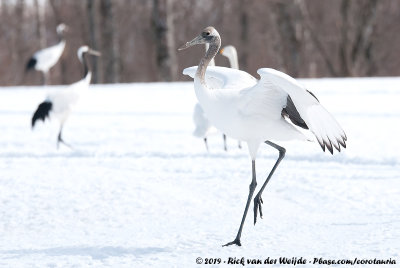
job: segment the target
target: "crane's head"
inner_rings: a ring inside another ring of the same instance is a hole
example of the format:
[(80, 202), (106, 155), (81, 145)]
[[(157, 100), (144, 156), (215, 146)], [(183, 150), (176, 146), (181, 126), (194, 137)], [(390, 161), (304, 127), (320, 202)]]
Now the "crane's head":
[(209, 43), (210, 44), (218, 41), (219, 39), (220, 41), (220, 36), (216, 29), (214, 27), (210, 26), (208, 27), (207, 27), (202, 31), (200, 35), (199, 35), (192, 40), (188, 42), (179, 48), (178, 49), (178, 50), (182, 50), (190, 47), (196, 45)]
[(56, 29), (57, 33), (60, 35), (61, 35), (65, 32), (68, 32), (69, 28), (66, 24), (62, 23), (58, 25)]
[(237, 55), (237, 52), (234, 46), (230, 45), (226, 46), (220, 50), (220, 54), (221, 54), (226, 57), (228, 57), (232, 55)]
[(101, 56), (101, 53), (92, 49), (87, 46), (82, 46), (78, 49), (77, 54), (78, 54), (78, 58), (79, 58), (81, 62), (83, 59), (84, 54), (87, 54), (85, 53), (96, 56)]

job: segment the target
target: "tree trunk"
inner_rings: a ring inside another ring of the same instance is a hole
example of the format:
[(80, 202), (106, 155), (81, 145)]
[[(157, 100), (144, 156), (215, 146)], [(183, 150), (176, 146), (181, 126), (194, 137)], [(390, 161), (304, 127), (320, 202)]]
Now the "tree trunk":
[[(96, 6), (96, 1), (94, 0), (87, 0), (87, 14), (89, 27), (90, 47), (94, 49), (94, 50), (98, 50), (99, 45), (98, 47), (97, 28), (97, 19), (96, 13), (97, 15)], [(93, 74), (92, 79), (92, 83), (96, 84), (100, 82), (99, 79), (98, 61), (97, 57), (92, 57), (92, 72)]]
[(240, 56), (239, 58), (240, 58), (239, 62), (242, 70), (247, 70), (248, 64), (248, 49), (247, 51), (248, 43), (249, 23), (249, 19), (248, 15), (247, 6), (250, 3), (245, 3), (245, 0), (240, 0), (239, 6), (240, 18), (240, 39), (242, 51), (239, 52)]
[(25, 43), (23, 42), (22, 33), (24, 22), (24, 18), (25, 4), (24, 0), (18, 0), (15, 4), (15, 29), (16, 27), (15, 35), (12, 35), (13, 39), (13, 47), (11, 51), (13, 63), (18, 64), (13, 67), (14, 71), (14, 75), (13, 82), (15, 84), (21, 84), (21, 77), (22, 70), (21, 65), (22, 61), (21, 56), (23, 54), (24, 48)]
[[(59, 60), (61, 81), (59, 83), (63, 84), (67, 84), (69, 83), (67, 73), (67, 62), (62, 58), (65, 57), (66, 53), (63, 53), (63, 54)], [(55, 0), (49, 0), (50, 5), (54, 15), (57, 25), (61, 24), (63, 22), (61, 18), (59, 8), (55, 2)], [(67, 40), (65, 50), (67, 50), (68, 42)]]
[(348, 76), (350, 72), (349, 69), (348, 57), (348, 53), (347, 49), (348, 45), (349, 17), (348, 19), (349, 7), (349, 0), (342, 0), (340, 11), (341, 15), (341, 19), (342, 23), (341, 28), (341, 38), (339, 48), (339, 56), (340, 72), (341, 76)]
[(113, 12), (114, 11), (112, 1), (110, 0), (100, 0), (100, 7), (101, 21), (102, 35), (101, 37), (102, 41), (102, 60), (103, 78), (103, 82), (108, 83), (119, 83), (119, 63), (118, 42), (116, 25)]
[(298, 7), (305, 26), (309, 34), (310, 38), (310, 39), (317, 50), (320, 54), (328, 70), (332, 76), (338, 76), (333, 63), (331, 59), (330, 55), (326, 50), (319, 38), (318, 35), (319, 33), (315, 31), (310, 20), (310, 17), (306, 3), (302, 0), (296, 0), (295, 3)]
[(165, 81), (172, 81), (176, 77), (177, 69), (176, 58), (174, 48), (173, 23), (173, 18), (172, 14), (168, 14), (168, 12), (172, 13), (172, 0), (153, 0), (152, 22), (152, 26), (154, 37), (156, 49), (156, 60), (158, 80)]
[(175, 40), (174, 17), (173, 0), (166, 0), (166, 8), (167, 40), (167, 45), (168, 49), (169, 61), (171, 77), (171, 81), (177, 80), (178, 74), (177, 57)]
[(367, 69), (374, 68), (373, 65), (374, 65), (373, 58), (371, 52), (373, 31), (376, 20), (377, 8), (378, 0), (368, 0), (365, 5), (359, 4), (361, 8), (357, 8), (360, 13), (358, 18), (356, 27), (355, 40), (353, 45), (351, 49), (350, 58), (352, 62), (352, 75), (355, 76), (365, 75), (366, 73), (371, 72)]
[(284, 52), (280, 55), (284, 60), (285, 70), (291, 75), (295, 77), (299, 76), (300, 68), (300, 63), (301, 43), (298, 39), (296, 32), (296, 22), (293, 17), (289, 10), (290, 6), (287, 3), (279, 2), (275, 4), (276, 22), (280, 39), (281, 52)]
[(47, 46), (46, 37), (45, 16), (45, 3), (44, 1), (43, 5), (39, 5), (39, 0), (34, 0), (35, 11), (36, 23), (36, 35), (39, 42), (39, 46), (41, 50)]

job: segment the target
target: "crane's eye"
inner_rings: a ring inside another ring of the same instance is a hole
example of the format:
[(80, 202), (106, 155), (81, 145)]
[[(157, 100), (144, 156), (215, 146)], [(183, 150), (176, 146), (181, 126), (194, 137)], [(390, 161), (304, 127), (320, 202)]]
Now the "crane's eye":
[(210, 35), (210, 32), (207, 32), (206, 34), (207, 36)]

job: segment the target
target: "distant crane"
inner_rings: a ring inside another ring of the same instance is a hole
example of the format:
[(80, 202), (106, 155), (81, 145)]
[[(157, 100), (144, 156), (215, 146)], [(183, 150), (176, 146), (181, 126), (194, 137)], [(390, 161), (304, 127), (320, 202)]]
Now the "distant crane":
[(62, 134), (63, 126), (80, 97), (83, 92), (88, 89), (91, 79), (92, 74), (88, 67), (87, 56), (88, 54), (96, 56), (100, 56), (100, 53), (91, 49), (87, 46), (82, 46), (77, 50), (78, 57), (84, 68), (84, 74), (82, 79), (72, 84), (65, 89), (53, 92), (47, 96), (46, 100), (41, 103), (36, 110), (33, 115), (31, 123), (33, 129), (38, 119), (44, 122), (49, 116), (57, 118), (60, 123), (60, 128), (57, 140), (57, 149), (60, 143), (62, 143), (69, 147), (72, 147), (63, 141)]
[(57, 63), (63, 52), (65, 47), (66, 42), (64, 34), (69, 28), (64, 24), (59, 24), (56, 29), (59, 39), (59, 43), (55, 45), (45, 48), (34, 53), (27, 63), (26, 67), (26, 71), (34, 69), (43, 73), (44, 80), (44, 84), (47, 85), (48, 81), (48, 73), (51, 68)]
[[(228, 58), (230, 65), (231, 68), (239, 70), (239, 63), (238, 59), (237, 52), (236, 48), (232, 45), (227, 45), (220, 50), (220, 54)], [(240, 140), (238, 142), (238, 146), (240, 149), (242, 148)]]
[[(195, 125), (195, 129), (193, 133), (194, 136), (202, 138), (205, 144), (207, 151), (209, 151), (207, 139), (207, 137), (212, 130), (213, 128), (210, 122), (207, 118), (204, 112), (204, 111), (199, 103), (196, 103), (194, 108), (193, 117), (193, 121)], [(226, 139), (226, 135), (224, 134), (223, 133), (224, 149), (226, 152), (227, 150)], [(209, 66), (215, 66), (215, 61), (216, 60), (212, 59), (209, 64)], [(206, 51), (208, 50), (209, 46), (209, 44), (205, 44)]]
[[(210, 122), (204, 112), (204, 111), (199, 103), (196, 103), (194, 110), (193, 116), (193, 120), (195, 124), (195, 129), (193, 133), (194, 136), (203, 138), (207, 151), (208, 151), (207, 137), (213, 128), (212, 124)], [(220, 50), (221, 54), (229, 59), (231, 67), (235, 69), (239, 69), (237, 54), (236, 49), (232, 46), (227, 46)], [(223, 133), (224, 150), (227, 151), (226, 135)], [(215, 62), (213, 57), (208, 65), (209, 66), (215, 66)], [(207, 51), (209, 47), (209, 44), (205, 44), (206, 50)], [(238, 147), (241, 148), (240, 140), (238, 143)], [(213, 81), (208, 81), (211, 82)]]
[[(230, 68), (218, 67), (207, 67), (209, 62), (218, 52), (221, 45), (221, 38), (215, 27), (207, 27), (195, 38), (178, 49), (180, 50), (199, 44), (210, 44), (208, 51), (201, 59), (198, 67), (187, 68), (182, 72), (194, 78), (194, 87), (197, 98), (212, 124), (229, 136), (247, 143), (252, 162), (252, 179), (249, 189), (248, 197), (240, 226), (235, 239), (223, 246), (236, 245), (241, 246), (241, 234), (252, 197), (257, 185), (256, 178), (255, 161), (260, 144), (265, 143), (278, 150), (279, 156), (271, 171), (254, 199), (254, 224), (256, 223), (258, 212), (262, 215), (262, 200), (261, 196), (266, 186), (280, 162), (284, 158), (286, 149), (269, 140), (308, 140), (306, 136), (294, 126), (306, 129), (312, 132), (323, 150), (327, 148), (333, 155), (333, 147), (340, 152), (341, 146), (345, 148), (347, 138), (345, 133), (335, 119), (320, 103), (316, 97), (293, 78), (279, 71), (268, 68), (259, 69), (260, 80), (258, 81), (248, 73)], [(211, 79), (220, 86), (211, 88), (208, 84)]]

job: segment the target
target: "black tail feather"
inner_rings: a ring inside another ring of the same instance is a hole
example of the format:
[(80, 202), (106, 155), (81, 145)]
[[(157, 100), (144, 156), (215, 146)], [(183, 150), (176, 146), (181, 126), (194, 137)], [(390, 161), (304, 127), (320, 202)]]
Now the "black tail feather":
[(32, 128), (33, 128), (37, 120), (40, 120), (45, 121), (46, 118), (49, 117), (49, 112), (51, 111), (52, 107), (52, 102), (48, 101), (44, 101), (39, 105), (32, 118)]
[(37, 61), (36, 59), (32, 57), (33, 58), (29, 58), (31, 59), (27, 62), (26, 69), (25, 71), (29, 71), (29, 70), (34, 68), (37, 62)]

